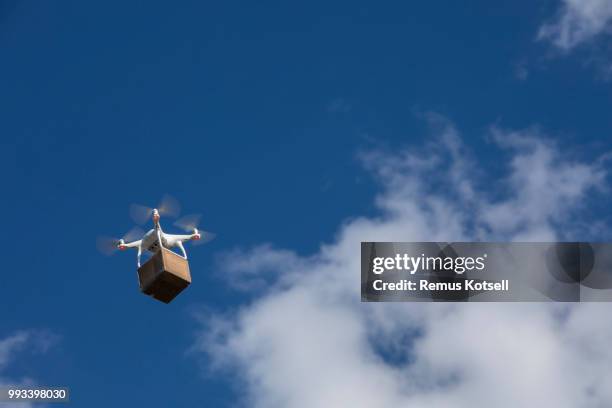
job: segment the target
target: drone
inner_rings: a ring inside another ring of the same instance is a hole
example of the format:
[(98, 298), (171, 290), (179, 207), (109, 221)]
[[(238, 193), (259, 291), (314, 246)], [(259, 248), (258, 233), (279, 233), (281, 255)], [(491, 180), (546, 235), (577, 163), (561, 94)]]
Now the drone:
[(129, 212), (136, 223), (143, 225), (150, 216), (154, 227), (145, 233), (140, 227), (135, 227), (122, 237), (118, 239), (116, 238), (102, 237), (98, 239), (98, 249), (109, 256), (117, 250), (122, 251), (133, 248), (137, 249), (137, 267), (141, 267), (141, 257), (143, 253), (155, 254), (162, 248), (170, 249), (175, 248), (179, 249), (184, 259), (187, 259), (187, 254), (183, 243), (189, 241), (196, 245), (209, 242), (217, 236), (210, 232), (199, 230), (198, 225), (202, 215), (196, 214), (187, 215), (175, 221), (174, 225), (190, 233), (186, 234), (170, 234), (163, 231), (160, 222), (162, 214), (172, 217), (178, 217), (180, 210), (179, 202), (166, 194), (158, 207), (152, 208), (136, 204), (132, 204)]

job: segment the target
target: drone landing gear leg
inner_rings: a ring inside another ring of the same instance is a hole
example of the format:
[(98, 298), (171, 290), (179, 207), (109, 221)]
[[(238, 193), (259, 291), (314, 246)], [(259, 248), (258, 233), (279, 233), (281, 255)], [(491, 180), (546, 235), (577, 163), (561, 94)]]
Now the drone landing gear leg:
[(179, 241), (178, 240), (177, 245), (180, 249), (184, 258), (187, 259), (187, 255), (183, 245), (181, 241)]
[(140, 263), (141, 255), (142, 250), (140, 244), (138, 247), (137, 261), (137, 265), (139, 269), (141, 265)]

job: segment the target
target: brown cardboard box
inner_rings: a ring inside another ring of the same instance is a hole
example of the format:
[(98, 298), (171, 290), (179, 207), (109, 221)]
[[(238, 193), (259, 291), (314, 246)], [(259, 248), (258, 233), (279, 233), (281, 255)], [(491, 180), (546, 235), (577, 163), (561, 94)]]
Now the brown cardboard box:
[(191, 279), (188, 262), (186, 259), (170, 250), (162, 248), (138, 269), (138, 273), (140, 288), (142, 292), (152, 297), (165, 303), (169, 303), (174, 298), (191, 283)]

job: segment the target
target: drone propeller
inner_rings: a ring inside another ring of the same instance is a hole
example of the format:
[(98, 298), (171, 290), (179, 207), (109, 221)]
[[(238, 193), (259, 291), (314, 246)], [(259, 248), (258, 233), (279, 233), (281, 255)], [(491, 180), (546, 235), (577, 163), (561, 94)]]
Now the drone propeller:
[(102, 236), (97, 238), (96, 246), (99, 251), (104, 254), (109, 256), (113, 254), (118, 249), (118, 245), (124, 242), (130, 242), (143, 238), (144, 232), (140, 227), (134, 227), (121, 238), (106, 237)]
[(201, 238), (192, 240), (192, 245), (199, 245), (207, 243), (213, 240), (216, 236), (216, 234), (211, 232), (201, 230), (198, 228), (201, 218), (201, 214), (190, 214), (182, 217), (175, 222), (174, 225), (188, 232), (192, 232), (200, 235)]
[(191, 215), (186, 215), (175, 221), (174, 225), (186, 231), (190, 231), (198, 228), (201, 218), (201, 214), (189, 214)]
[[(180, 205), (176, 199), (171, 196), (166, 194), (163, 197), (157, 208), (159, 214), (169, 216), (175, 218), (180, 214)], [(137, 224), (141, 225), (145, 223), (151, 216), (154, 208), (138, 204), (132, 204), (130, 207), (130, 216)]]

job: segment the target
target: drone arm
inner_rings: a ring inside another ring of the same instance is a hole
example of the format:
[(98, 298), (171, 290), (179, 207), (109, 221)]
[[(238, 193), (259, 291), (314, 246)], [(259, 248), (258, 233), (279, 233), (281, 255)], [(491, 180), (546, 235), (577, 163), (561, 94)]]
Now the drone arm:
[(187, 241), (194, 239), (195, 234), (185, 235), (165, 234), (165, 236), (167, 240), (170, 244), (170, 246), (177, 245), (179, 245), (176, 243)]
[(121, 244), (126, 248), (134, 248), (138, 247), (140, 249), (141, 240), (136, 240), (138, 241), (134, 241), (127, 243)]
[(193, 235), (173, 235), (173, 238), (178, 242), (182, 242), (190, 240), (193, 238)]

